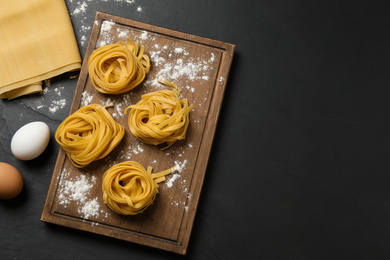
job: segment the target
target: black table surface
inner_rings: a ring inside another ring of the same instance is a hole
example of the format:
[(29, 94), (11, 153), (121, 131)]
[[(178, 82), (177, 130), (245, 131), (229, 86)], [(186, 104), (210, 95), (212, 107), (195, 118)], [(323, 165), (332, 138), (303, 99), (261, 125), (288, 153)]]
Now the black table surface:
[[(22, 173), (25, 183), (24, 191), (15, 199), (0, 202), (0, 259), (389, 259), (390, 253), (390, 6), (383, 1), (312, 1), (296, 0), (286, 1), (264, 0), (248, 1), (226, 0), (207, 1), (113, 0), (66, 0), (82, 58), (85, 53), (96, 10), (168, 28), (235, 44), (235, 53), (187, 254), (183, 256), (132, 243), (42, 222), (40, 218), (59, 148), (54, 139), (54, 131), (68, 115), (77, 81), (78, 72), (67, 73), (46, 81), (44, 93), (0, 102), (0, 161), (12, 164)], [(44, 154), (31, 161), (21, 161), (12, 156), (10, 142), (14, 132), (24, 124), (37, 120), (46, 122), (51, 130), (51, 140)]]

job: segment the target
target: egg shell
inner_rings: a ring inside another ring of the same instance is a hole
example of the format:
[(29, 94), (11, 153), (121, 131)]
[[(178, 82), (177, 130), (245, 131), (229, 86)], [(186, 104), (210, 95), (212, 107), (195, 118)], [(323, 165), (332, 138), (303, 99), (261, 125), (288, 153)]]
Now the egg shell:
[(13, 166), (7, 163), (1, 162), (0, 163), (0, 199), (4, 200), (11, 199), (19, 195), (23, 188), (24, 183), (23, 180), (22, 176), (18, 170)]
[(11, 143), (11, 151), (15, 157), (21, 160), (30, 160), (34, 159), (44, 152), (50, 140), (50, 130), (47, 124), (39, 121), (35, 121), (27, 124), (23, 126), (16, 132), (12, 138)]

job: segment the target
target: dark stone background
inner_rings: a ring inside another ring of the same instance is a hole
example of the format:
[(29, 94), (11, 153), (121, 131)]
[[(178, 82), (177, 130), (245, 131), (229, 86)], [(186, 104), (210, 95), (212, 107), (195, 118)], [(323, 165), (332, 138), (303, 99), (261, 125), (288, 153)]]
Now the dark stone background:
[[(10, 201), (0, 201), (0, 259), (348, 259), (390, 259), (390, 251), (390, 8), (386, 1), (360, 1), (258, 0), (254, 1), (218, 0), (179, 1), (171, 0), (134, 0), (133, 4), (122, 0), (66, 0), (82, 56), (84, 55), (96, 11), (101, 11), (201, 36), (236, 44), (236, 50), (225, 96), (187, 255), (183, 256), (98, 235), (41, 222), (40, 218), (59, 147), (53, 139), (56, 128), (68, 115), (77, 80), (77, 73), (70, 73), (51, 79), (43, 93), (8, 101), (0, 100), (0, 161), (10, 163), (19, 169), (25, 179), (25, 188), (20, 196)], [(17, 160), (10, 151), (10, 143), (13, 133), (24, 124), (36, 120), (44, 121), (50, 126), (52, 138), (48, 148), (40, 158), (26, 162)], [(49, 109), (62, 100), (67, 102), (54, 113)], [(84, 12), (76, 14), (85, 1)]]

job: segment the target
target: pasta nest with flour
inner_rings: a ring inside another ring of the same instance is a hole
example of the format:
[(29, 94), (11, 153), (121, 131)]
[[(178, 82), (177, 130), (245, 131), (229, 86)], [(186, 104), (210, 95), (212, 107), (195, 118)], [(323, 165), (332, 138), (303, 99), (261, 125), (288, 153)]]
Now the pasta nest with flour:
[(168, 145), (162, 149), (168, 148), (177, 141), (185, 139), (189, 123), (189, 112), (193, 109), (193, 105), (188, 105), (187, 99), (179, 99), (180, 92), (175, 84), (167, 81), (159, 79), (160, 84), (161, 83), (175, 88), (172, 90), (163, 90), (144, 94), (139, 102), (126, 108), (125, 115), (131, 109), (128, 115), (128, 123), (131, 133), (139, 140), (147, 144), (153, 145), (157, 145), (166, 143)]
[(144, 46), (140, 46), (127, 38), (128, 43), (120, 41), (119, 43), (102, 46), (94, 51), (89, 58), (88, 63), (88, 70), (92, 84), (99, 92), (107, 94), (121, 94), (130, 91), (142, 82), (150, 68), (150, 59), (144, 52)]
[(158, 183), (165, 180), (165, 175), (172, 173), (175, 169), (174, 167), (158, 173), (152, 174), (152, 167), (150, 167), (146, 170), (140, 163), (133, 161), (127, 161), (120, 163), (113, 166), (104, 173), (102, 182), (103, 198), (104, 202), (115, 212), (118, 214), (127, 215), (135, 215), (143, 212), (146, 208), (152, 204), (158, 192)]
[(124, 136), (125, 132), (124, 127), (115, 121), (103, 106), (96, 104), (92, 104), (81, 108), (71, 115), (66, 118), (58, 127), (55, 134), (55, 138), (59, 145), (64, 149), (72, 163), (79, 168), (85, 167), (92, 162), (103, 158), (107, 155), (117, 146)]

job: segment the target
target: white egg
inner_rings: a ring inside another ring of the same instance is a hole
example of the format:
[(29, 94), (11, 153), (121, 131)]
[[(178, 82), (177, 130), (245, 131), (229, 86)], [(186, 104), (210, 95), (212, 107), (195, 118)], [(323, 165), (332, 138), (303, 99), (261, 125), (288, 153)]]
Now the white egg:
[(47, 124), (39, 121), (35, 121), (27, 124), (21, 127), (14, 135), (11, 141), (11, 151), (15, 157), (21, 160), (31, 160), (39, 156), (46, 148), (50, 140), (50, 130)]

